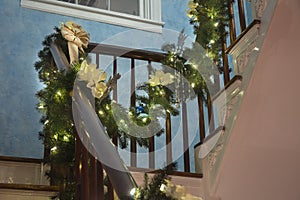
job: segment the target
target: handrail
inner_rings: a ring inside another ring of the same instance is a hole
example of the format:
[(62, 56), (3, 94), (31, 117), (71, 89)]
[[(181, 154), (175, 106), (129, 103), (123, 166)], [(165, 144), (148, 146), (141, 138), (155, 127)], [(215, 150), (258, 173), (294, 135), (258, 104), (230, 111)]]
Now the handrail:
[(126, 47), (116, 46), (105, 44), (89, 43), (87, 51), (89, 52), (114, 56), (129, 58), (154, 62), (160, 62), (164, 59), (165, 59), (166, 54), (161, 52), (157, 52), (139, 49), (128, 48)]
[(253, 20), (251, 24), (235, 39), (227, 48), (225, 52), (226, 52), (227, 55), (231, 50), (245, 35), (256, 25), (261, 24), (261, 20), (256, 19), (254, 20)]

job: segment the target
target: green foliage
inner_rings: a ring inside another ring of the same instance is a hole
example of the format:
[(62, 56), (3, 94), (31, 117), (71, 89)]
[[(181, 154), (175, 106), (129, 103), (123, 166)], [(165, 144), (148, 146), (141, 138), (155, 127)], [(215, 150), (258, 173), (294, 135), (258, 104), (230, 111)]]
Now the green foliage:
[(170, 164), (171, 168), (165, 168), (158, 173), (154, 175), (150, 181), (149, 183), (149, 178), (147, 174), (144, 175), (144, 186), (141, 186), (137, 189), (134, 200), (139, 200), (177, 200), (171, 196), (167, 196), (165, 192), (160, 190), (162, 184), (167, 185), (167, 181), (170, 181), (171, 179), (168, 175), (171, 171), (175, 171), (176, 169), (176, 164), (174, 163)]
[[(75, 175), (74, 165), (75, 161), (75, 146), (76, 130), (73, 119), (72, 110), (72, 95), (74, 82), (81, 65), (81, 61), (72, 65), (70, 69), (66, 71), (59, 71), (54, 61), (50, 51), (50, 45), (52, 41), (60, 46), (65, 54), (68, 55), (67, 41), (62, 36), (59, 28), (55, 27), (54, 33), (47, 36), (43, 42), (44, 48), (38, 53), (39, 59), (34, 66), (38, 74), (40, 81), (44, 84), (43, 88), (35, 94), (39, 100), (37, 107), (42, 116), (40, 121), (43, 125), (43, 130), (38, 134), (45, 144), (45, 162), (51, 164), (51, 169), (47, 174), (53, 184), (60, 185), (62, 189), (56, 198), (63, 200), (74, 199)], [(112, 107), (112, 101), (108, 93), (100, 100), (96, 98), (95, 105), (96, 111), (109, 137), (117, 137), (121, 148), (126, 148), (128, 145), (128, 141), (132, 136), (119, 126), (120, 124), (115, 119)], [(153, 104), (161, 104), (165, 110), (169, 110), (173, 114), (179, 114), (172, 106), (171, 91), (159, 87), (156, 89), (164, 90), (168, 97), (155, 95), (155, 90), (152, 90), (147, 83), (144, 87), (145, 91), (154, 91), (150, 98), (138, 97), (139, 100), (144, 103), (146, 112), (148, 112)], [(137, 126), (146, 127), (151, 121), (153, 126), (158, 127), (156, 135), (161, 135), (164, 131), (161, 127), (157, 118), (164, 115), (161, 111), (152, 116), (149, 115), (149, 120), (145, 121), (139, 117), (135, 107), (131, 107), (129, 111), (133, 113), (130, 117), (128, 123), (135, 123)], [(136, 138), (138, 145), (148, 147), (150, 142), (147, 138), (140, 137)], [(128, 111), (120, 106), (124, 113), (128, 117)], [(81, 58), (86, 58), (86, 55), (81, 54)]]
[(195, 9), (191, 9), (189, 14), (192, 16), (190, 22), (194, 27), (194, 32), (196, 36), (196, 42), (200, 44), (204, 48), (207, 50), (207, 53), (215, 62), (220, 64), (222, 59), (220, 51), (221, 52), (224, 39), (227, 34), (226, 27), (228, 27), (231, 16), (229, 8), (230, 8), (230, 4), (232, 0), (221, 0), (223, 1), (217, 0), (191, 0), (198, 6)]

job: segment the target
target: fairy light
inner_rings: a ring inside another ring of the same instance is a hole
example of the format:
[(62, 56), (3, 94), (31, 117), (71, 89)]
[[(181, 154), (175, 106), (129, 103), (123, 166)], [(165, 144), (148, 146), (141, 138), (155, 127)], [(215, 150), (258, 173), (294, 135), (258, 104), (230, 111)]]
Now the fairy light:
[(63, 141), (68, 142), (69, 142), (69, 137), (65, 136), (63, 136)]
[(44, 104), (39, 104), (38, 108), (41, 109), (45, 108)]
[(104, 114), (103, 110), (99, 110), (98, 112), (100, 115), (104, 115)]
[(52, 149), (51, 147), (51, 151), (53, 152), (57, 150), (57, 147), (55, 145)]
[(61, 91), (57, 91), (57, 93), (55, 93), (59, 96), (63, 96), (62, 95)]
[(160, 191), (165, 192), (167, 187), (165, 184), (162, 184), (160, 187)]
[(130, 190), (130, 195), (133, 196), (134, 196), (136, 192), (136, 188), (134, 188)]
[(146, 117), (141, 120), (145, 123), (147, 122), (147, 118)]

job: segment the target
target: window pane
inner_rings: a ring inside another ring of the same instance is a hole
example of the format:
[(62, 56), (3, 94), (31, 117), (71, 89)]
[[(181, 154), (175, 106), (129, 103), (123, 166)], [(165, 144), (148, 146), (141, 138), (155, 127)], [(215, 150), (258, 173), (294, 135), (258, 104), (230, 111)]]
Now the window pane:
[(72, 3), (75, 3), (75, 0), (58, 0), (60, 1)]
[(110, 0), (110, 10), (125, 13), (139, 16), (139, 0)]
[(107, 0), (78, 0), (78, 4), (87, 6), (92, 7), (103, 9), (107, 9)]

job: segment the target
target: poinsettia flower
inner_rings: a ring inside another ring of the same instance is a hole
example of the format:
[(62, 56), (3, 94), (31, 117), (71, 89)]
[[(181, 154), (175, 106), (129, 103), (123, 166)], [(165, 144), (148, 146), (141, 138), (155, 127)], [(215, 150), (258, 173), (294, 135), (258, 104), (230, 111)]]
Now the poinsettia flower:
[(78, 79), (82, 81), (86, 81), (88, 82), (87, 85), (88, 87), (92, 87), (97, 83), (101, 81), (105, 81), (107, 77), (107, 73), (101, 70), (94, 64), (88, 64), (86, 60), (84, 60), (81, 65), (81, 68), (79, 72), (78, 73)]
[(159, 70), (157, 70), (154, 75), (150, 75), (150, 78), (148, 82), (150, 83), (150, 85), (154, 86), (158, 85), (162, 85), (165, 86), (174, 82), (174, 76), (172, 74), (168, 73), (164, 73), (163, 71)]
[(70, 21), (63, 24), (61, 26), (61, 33), (64, 38), (70, 42), (75, 43), (82, 52), (83, 52), (83, 47), (87, 48), (90, 38), (89, 33), (83, 29), (80, 25), (77, 24), (72, 21)]
[(94, 87), (90, 88), (92, 89), (92, 93), (94, 97), (99, 98), (101, 98), (106, 91), (107, 89), (107, 85), (103, 82), (99, 82), (97, 83), (96, 83)]

